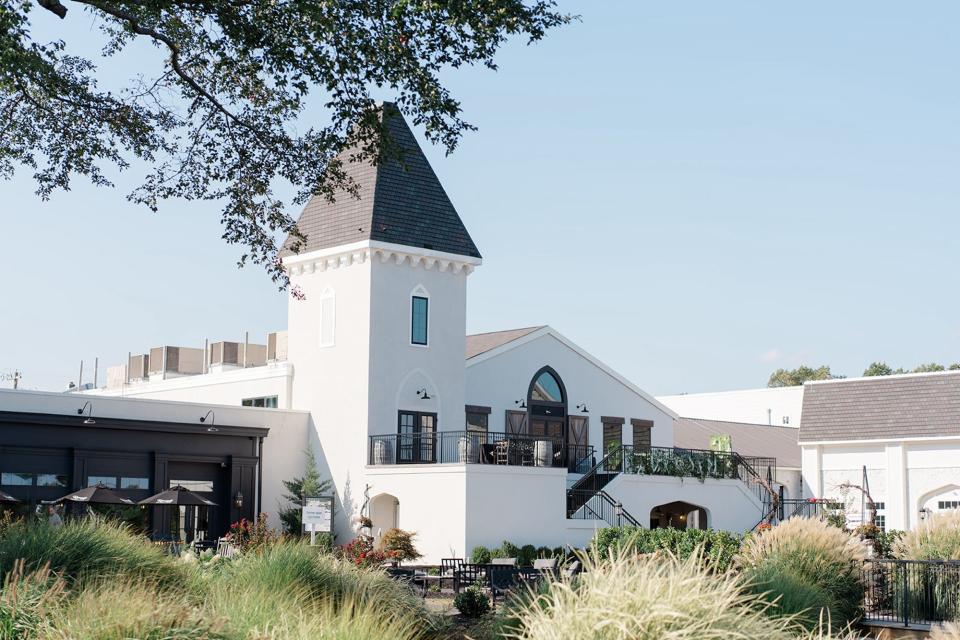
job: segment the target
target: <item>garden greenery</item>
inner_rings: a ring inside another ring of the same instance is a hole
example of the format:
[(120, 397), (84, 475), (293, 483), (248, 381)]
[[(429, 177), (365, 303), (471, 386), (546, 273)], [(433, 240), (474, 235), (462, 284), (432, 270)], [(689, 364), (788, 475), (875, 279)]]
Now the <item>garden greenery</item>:
[(905, 533), (894, 545), (894, 555), (899, 558), (913, 560), (960, 560), (960, 510), (951, 510), (941, 513), (935, 514), (922, 521), (911, 531)]
[(420, 598), (404, 585), (375, 570), (363, 570), (301, 542), (276, 537), (231, 559), (196, 560), (191, 553), (179, 559), (162, 553), (159, 548), (121, 526), (86, 519), (69, 521), (57, 530), (41, 523), (9, 525), (0, 535), (0, 639), (51, 640), (150, 638), (169, 640), (297, 640), (301, 639), (350, 640), (372, 637), (411, 640), (436, 631), (442, 624), (426, 611)]
[(771, 529), (746, 539), (736, 560), (748, 588), (774, 604), (772, 611), (775, 615), (798, 616), (798, 621), (811, 630), (819, 625), (821, 618), (829, 619), (835, 628), (841, 628), (860, 619), (864, 590), (860, 578), (860, 565), (865, 556), (863, 543), (847, 532), (818, 519), (791, 518)]
[(602, 558), (617, 553), (620, 549), (633, 553), (644, 554), (668, 552), (684, 560), (696, 553), (710, 570), (721, 572), (726, 571), (731, 567), (733, 559), (740, 547), (741, 536), (723, 531), (691, 529), (683, 530), (669, 528), (645, 529), (638, 527), (613, 527), (599, 530), (595, 535), (590, 545)]

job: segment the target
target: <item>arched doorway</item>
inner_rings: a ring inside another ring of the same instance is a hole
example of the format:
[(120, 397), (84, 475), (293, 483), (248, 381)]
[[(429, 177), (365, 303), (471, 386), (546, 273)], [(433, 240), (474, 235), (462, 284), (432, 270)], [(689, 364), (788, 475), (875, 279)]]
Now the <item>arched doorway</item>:
[(705, 509), (696, 505), (681, 501), (676, 501), (656, 506), (650, 511), (650, 529), (657, 528), (696, 529), (707, 530), (707, 513)]
[(384, 493), (376, 496), (371, 499), (369, 505), (369, 511), (372, 528), (371, 534), (374, 538), (374, 543), (378, 542), (383, 533), (392, 528), (397, 528), (399, 525), (399, 500), (393, 495)]
[(529, 386), (527, 398), (529, 420), (528, 425), (530, 435), (562, 439), (566, 437), (567, 394), (561, 378), (551, 367), (545, 366), (534, 375)]
[(918, 501), (918, 509), (920, 520), (924, 519), (928, 516), (936, 513), (956, 509), (960, 509), (960, 486), (953, 484), (948, 484), (926, 493), (921, 496)]

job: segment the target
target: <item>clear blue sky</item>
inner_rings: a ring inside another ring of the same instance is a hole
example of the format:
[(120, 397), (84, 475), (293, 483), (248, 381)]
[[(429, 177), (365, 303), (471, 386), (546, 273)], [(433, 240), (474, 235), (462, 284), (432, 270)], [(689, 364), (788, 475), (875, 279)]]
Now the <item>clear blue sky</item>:
[[(875, 358), (897, 366), (960, 360), (960, 215), (960, 4), (946, 1), (918, 3), (866, 0), (839, 3), (687, 2), (604, 2), (564, 3), (584, 21), (562, 29), (531, 49), (518, 43), (504, 50), (497, 73), (474, 69), (448, 79), (479, 132), (469, 134), (452, 157), (430, 147), (427, 154), (486, 259), (469, 282), (468, 330), (474, 332), (548, 323), (654, 394), (760, 387), (776, 367), (829, 364), (837, 374), (857, 375)], [(96, 190), (78, 181), (74, 190), (40, 204), (26, 173), (1, 184), (0, 372), (21, 368), (27, 388), (59, 389), (76, 377), (80, 360), (120, 363), (127, 354), (162, 344), (202, 346), (204, 338), (235, 340), (285, 328), (287, 302), (258, 267), (236, 270), (237, 249), (221, 243), (218, 206), (170, 202), (156, 215), (128, 204), (124, 196), (138, 176), (131, 171), (113, 191)], [(88, 24), (72, 33), (94, 42)], [(132, 55), (117, 65), (142, 63)]]

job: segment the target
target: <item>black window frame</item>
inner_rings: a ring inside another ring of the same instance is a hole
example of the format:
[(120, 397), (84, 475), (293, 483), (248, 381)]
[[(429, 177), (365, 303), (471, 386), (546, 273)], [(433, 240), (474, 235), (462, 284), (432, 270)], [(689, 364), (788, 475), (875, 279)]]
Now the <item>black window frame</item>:
[[(428, 346), (429, 342), (429, 298), (421, 295), (415, 295), (411, 297), (411, 305), (410, 344), (418, 346)], [(417, 301), (423, 301), (423, 334), (422, 341), (418, 341), (417, 328)]]
[[(397, 435), (396, 460), (398, 464), (418, 464), (435, 463), (437, 454), (436, 438), (437, 430), (437, 412), (423, 412), (408, 410), (397, 410)], [(424, 430), (424, 418), (429, 418), (432, 422), (430, 429)], [(405, 425), (403, 416), (409, 416), (413, 419), (409, 425)], [(406, 434), (403, 430), (404, 426), (409, 426), (411, 431)], [(423, 434), (429, 434), (426, 438)]]

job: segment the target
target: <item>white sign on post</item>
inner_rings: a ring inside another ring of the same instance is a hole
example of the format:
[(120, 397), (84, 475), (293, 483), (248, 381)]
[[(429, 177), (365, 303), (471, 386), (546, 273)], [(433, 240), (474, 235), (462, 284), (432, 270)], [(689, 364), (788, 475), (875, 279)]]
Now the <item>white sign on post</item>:
[(332, 533), (333, 496), (316, 496), (314, 497), (304, 497), (302, 507), (302, 522), (304, 527), (311, 532), (311, 545), (315, 544), (316, 532), (323, 532)]

